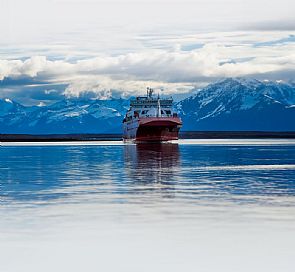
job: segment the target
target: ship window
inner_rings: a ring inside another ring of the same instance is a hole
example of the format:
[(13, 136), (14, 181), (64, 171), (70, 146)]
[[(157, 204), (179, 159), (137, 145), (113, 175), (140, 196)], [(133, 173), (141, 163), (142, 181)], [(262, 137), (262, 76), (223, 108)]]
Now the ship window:
[(169, 115), (171, 114), (171, 111), (170, 110), (166, 110), (166, 114)]

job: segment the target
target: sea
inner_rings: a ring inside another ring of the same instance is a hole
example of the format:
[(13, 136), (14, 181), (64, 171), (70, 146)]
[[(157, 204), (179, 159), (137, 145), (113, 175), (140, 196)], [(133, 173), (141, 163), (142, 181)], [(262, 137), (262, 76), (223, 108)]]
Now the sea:
[(239, 139), (185, 140), (170, 143), (156, 144), (125, 144), (121, 141), (24, 143), (16, 142), (4, 142), (0, 147), (0, 272), (119, 271), (133, 272), (150, 271), (231, 271), (269, 271), (295, 271), (295, 139)]

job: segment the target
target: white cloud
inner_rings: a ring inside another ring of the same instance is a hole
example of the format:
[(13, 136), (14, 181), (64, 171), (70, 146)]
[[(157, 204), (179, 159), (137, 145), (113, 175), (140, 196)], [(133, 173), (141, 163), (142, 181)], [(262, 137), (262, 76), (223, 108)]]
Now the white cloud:
[[(140, 0), (136, 1), (120, 0), (25, 0), (1, 1), (0, 31), (1, 35), (0, 46), (0, 81), (8, 77), (14, 79), (31, 78), (31, 84), (47, 82), (61, 86), (68, 86), (64, 93), (76, 96), (82, 93), (93, 92), (98, 96), (107, 96), (109, 91), (115, 89), (126, 95), (145, 91), (146, 86), (164, 87), (171, 92), (185, 92), (191, 88), (198, 87), (222, 77), (243, 76), (251, 76), (269, 79), (294, 79), (294, 42), (289, 42), (272, 44), (272, 41), (278, 41), (294, 34), (294, 14), (295, 2), (288, 0), (167, 0)], [(6, 93), (17, 90), (6, 86)], [(261, 46), (264, 42), (272, 46)], [(48, 85), (42, 87), (47, 89)]]
[(113, 79), (108, 76), (80, 76), (71, 82), (64, 92), (66, 96), (73, 97), (77, 97), (86, 93), (93, 92), (95, 95), (95, 97), (101, 99), (106, 97), (119, 95), (121, 97), (127, 97), (131, 95), (145, 94), (147, 86), (154, 88), (157, 93), (161, 93), (161, 89), (163, 89), (165, 95), (176, 93), (186, 93), (193, 89), (194, 85), (190, 83), (183, 82), (177, 83), (169, 83), (160, 81), (144, 80)]
[[(223, 32), (221, 33), (204, 33), (193, 35), (185, 35), (181, 37), (154, 37), (149, 46), (142, 49), (137, 49), (132, 52), (123, 52), (117, 55), (107, 54), (97, 54), (93, 57), (89, 57), (72, 61), (66, 56), (57, 60), (49, 56), (34, 56), (25, 60), (17, 59), (8, 59), (0, 60), (0, 79), (2, 80), (6, 77), (16, 78), (23, 77), (28, 77), (59, 84), (69, 84), (64, 94), (76, 96), (89, 91), (100, 94), (104, 94), (106, 90), (120, 90), (123, 95), (144, 92), (146, 86), (159, 87), (164, 87), (171, 92), (184, 92), (192, 88), (222, 77), (271, 75), (272, 79), (281, 80), (285, 73), (289, 76), (291, 71), (295, 70), (295, 42), (277, 43), (270, 46), (254, 46), (258, 43), (281, 39), (293, 33), (275, 32)], [(182, 45), (193, 45), (197, 43), (203, 44), (196, 47), (192, 46), (192, 50), (182, 51)], [(168, 48), (156, 49), (155, 45), (164, 45)]]

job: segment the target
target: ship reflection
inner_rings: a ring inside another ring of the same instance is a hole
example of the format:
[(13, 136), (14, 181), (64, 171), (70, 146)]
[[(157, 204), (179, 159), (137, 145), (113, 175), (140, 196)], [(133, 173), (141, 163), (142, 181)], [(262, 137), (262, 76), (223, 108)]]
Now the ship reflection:
[(166, 143), (162, 144), (147, 144), (127, 145), (124, 147), (125, 161), (125, 167), (127, 174), (133, 181), (138, 182), (150, 183), (153, 182), (167, 183), (172, 182), (175, 178), (176, 173), (179, 169), (179, 160), (180, 162), (179, 149), (178, 144)]

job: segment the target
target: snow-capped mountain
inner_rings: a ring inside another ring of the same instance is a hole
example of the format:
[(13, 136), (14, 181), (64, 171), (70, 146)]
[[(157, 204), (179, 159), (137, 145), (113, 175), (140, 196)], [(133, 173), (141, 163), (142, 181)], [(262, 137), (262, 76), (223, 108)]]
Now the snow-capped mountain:
[(183, 120), (183, 130), (208, 130), (215, 131), (222, 130), (226, 131), (239, 130), (268, 131), (282, 131), (295, 130), (295, 89), (294, 85), (280, 82), (262, 82), (257, 80), (238, 78), (233, 79), (231, 78), (207, 86), (195, 95), (179, 102), (176, 106)]
[(71, 99), (61, 101), (49, 106), (41, 107), (23, 107), (18, 111), (11, 109), (13, 111), (10, 112), (0, 105), (0, 129), (1, 133), (16, 133), (49, 134), (86, 133), (121, 133), (121, 125), (123, 117), (129, 105), (129, 101), (121, 99), (101, 100), (89, 100)]
[[(174, 104), (183, 120), (183, 131), (205, 130), (210, 131), (240, 131), (244, 130), (253, 131), (295, 131), (295, 83), (269, 82), (239, 78), (222, 80), (214, 84), (209, 85), (192, 96)], [(65, 99), (49, 106), (37, 107), (25, 107), (7, 98), (0, 100), (0, 133), (48, 134), (101, 133), (122, 133), (122, 121), (129, 106), (129, 100), (121, 99), (98, 100), (84, 99)]]
[(0, 99), (0, 119), (3, 116), (11, 114), (16, 114), (23, 111), (24, 109), (24, 107), (18, 103), (17, 103), (13, 101), (8, 98), (4, 98), (6, 99)]

